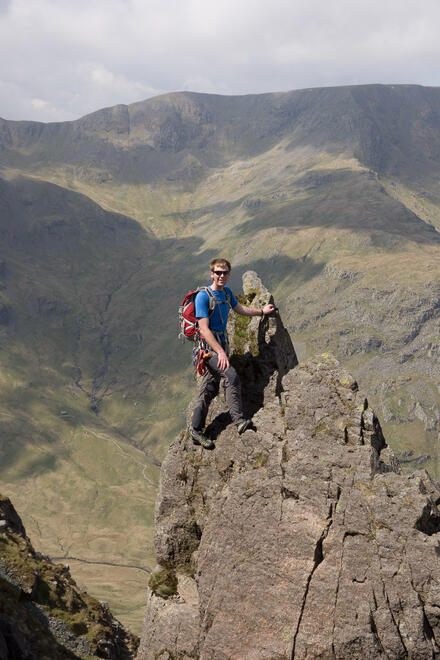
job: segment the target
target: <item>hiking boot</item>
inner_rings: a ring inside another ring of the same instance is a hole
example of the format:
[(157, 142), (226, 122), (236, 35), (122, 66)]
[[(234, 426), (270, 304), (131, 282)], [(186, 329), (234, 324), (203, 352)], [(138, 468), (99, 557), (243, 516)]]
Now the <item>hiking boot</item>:
[(239, 435), (243, 434), (244, 432), (250, 428), (252, 424), (252, 420), (251, 419), (247, 419), (237, 424), (237, 428)]
[(193, 428), (192, 427), (190, 433), (194, 444), (199, 445), (206, 449), (211, 449), (215, 448), (214, 443), (201, 432)]

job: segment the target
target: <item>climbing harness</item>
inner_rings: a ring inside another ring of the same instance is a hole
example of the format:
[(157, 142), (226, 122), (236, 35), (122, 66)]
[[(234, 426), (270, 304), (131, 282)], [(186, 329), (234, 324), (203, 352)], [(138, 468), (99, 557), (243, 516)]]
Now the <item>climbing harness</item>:
[(196, 376), (197, 375), (204, 376), (207, 370), (206, 361), (212, 357), (212, 353), (211, 353), (206, 350), (198, 347), (194, 349), (193, 356), (193, 363)]

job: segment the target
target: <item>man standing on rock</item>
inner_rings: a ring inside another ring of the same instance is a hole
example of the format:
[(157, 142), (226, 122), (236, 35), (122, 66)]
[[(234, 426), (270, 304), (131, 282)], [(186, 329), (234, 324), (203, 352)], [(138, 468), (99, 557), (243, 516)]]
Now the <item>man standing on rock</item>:
[[(245, 418), (242, 405), (240, 381), (236, 370), (230, 365), (228, 357), (229, 349), (226, 329), (230, 307), (237, 313), (244, 316), (263, 316), (274, 311), (274, 306), (270, 303), (259, 309), (244, 307), (238, 302), (230, 288), (226, 286), (232, 266), (228, 260), (221, 258), (211, 260), (210, 267), (210, 272), (212, 283), (208, 288), (209, 292), (200, 290), (195, 299), (195, 314), (197, 318), (200, 334), (207, 346), (212, 352), (205, 362), (207, 369), (202, 381), (197, 402), (193, 413), (191, 433), (194, 443), (209, 449), (214, 447), (213, 442), (205, 436), (203, 432), (210, 403), (219, 392), (220, 379), (224, 377), (226, 399), (232, 419), (240, 435), (251, 425), (251, 420)], [(210, 299), (212, 295), (215, 306), (210, 314)]]

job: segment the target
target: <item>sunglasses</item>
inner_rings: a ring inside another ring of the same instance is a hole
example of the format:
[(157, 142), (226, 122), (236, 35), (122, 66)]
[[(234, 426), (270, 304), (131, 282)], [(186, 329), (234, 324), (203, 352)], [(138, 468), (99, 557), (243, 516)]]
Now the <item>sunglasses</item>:
[(221, 275), (225, 276), (229, 275), (229, 271), (223, 271), (213, 270), (214, 274), (220, 277)]

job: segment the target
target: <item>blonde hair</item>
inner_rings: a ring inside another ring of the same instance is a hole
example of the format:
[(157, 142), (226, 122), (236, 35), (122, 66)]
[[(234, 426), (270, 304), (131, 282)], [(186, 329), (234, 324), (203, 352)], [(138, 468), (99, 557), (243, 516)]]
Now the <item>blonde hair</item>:
[(214, 258), (210, 263), (210, 270), (213, 271), (215, 266), (217, 265), (227, 267), (229, 272), (230, 270), (231, 272), (231, 265), (229, 261), (223, 258)]

